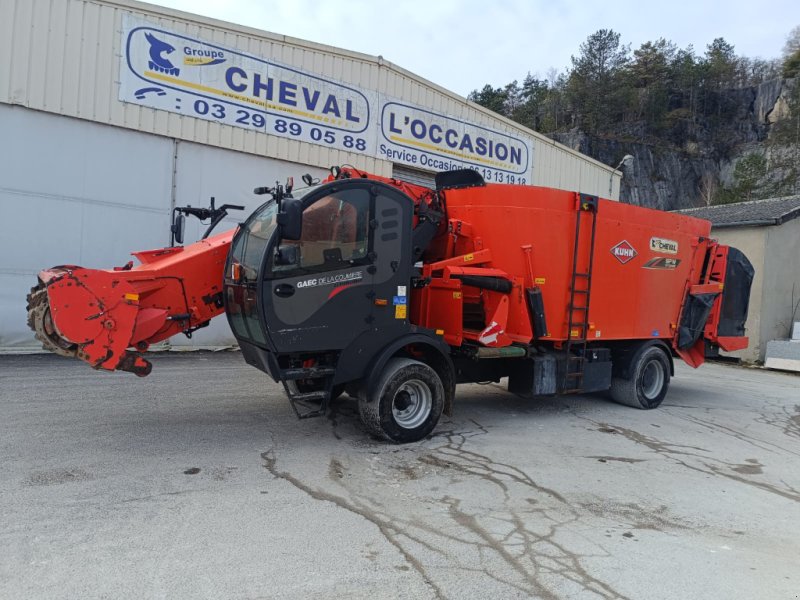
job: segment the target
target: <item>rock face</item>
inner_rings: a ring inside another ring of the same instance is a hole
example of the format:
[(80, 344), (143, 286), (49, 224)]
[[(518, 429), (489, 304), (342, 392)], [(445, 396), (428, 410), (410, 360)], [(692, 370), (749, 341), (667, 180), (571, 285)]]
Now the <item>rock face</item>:
[(672, 135), (672, 143), (650, 143), (634, 130), (615, 137), (590, 136), (580, 131), (553, 134), (555, 140), (611, 166), (616, 166), (625, 154), (632, 154), (636, 159), (621, 169), (623, 176), (620, 199), (625, 202), (665, 210), (688, 208), (707, 204), (717, 187), (731, 185), (733, 177), (733, 167), (738, 159), (754, 151), (764, 152), (771, 125), (778, 119), (789, 115), (788, 95), (797, 81), (776, 79), (753, 87), (729, 90), (719, 96), (719, 103), (731, 117), (722, 124), (709, 120), (693, 125), (691, 133)]

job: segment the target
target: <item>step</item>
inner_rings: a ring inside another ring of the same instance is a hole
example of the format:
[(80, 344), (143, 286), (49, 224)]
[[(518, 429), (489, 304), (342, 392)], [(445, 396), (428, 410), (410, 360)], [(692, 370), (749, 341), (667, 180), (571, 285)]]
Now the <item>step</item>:
[(292, 368), (281, 371), (282, 379), (287, 380), (312, 379), (329, 376), (335, 374), (335, 368), (331, 367), (302, 367), (300, 368)]
[(308, 401), (321, 400), (325, 399), (328, 395), (328, 391), (311, 391), (313, 392), (308, 392), (290, 395), (290, 399), (294, 402), (299, 402)]

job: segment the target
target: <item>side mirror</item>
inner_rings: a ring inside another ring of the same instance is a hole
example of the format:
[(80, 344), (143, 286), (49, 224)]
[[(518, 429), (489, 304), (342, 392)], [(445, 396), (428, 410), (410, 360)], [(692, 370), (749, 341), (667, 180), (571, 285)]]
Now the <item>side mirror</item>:
[(301, 239), (302, 233), (302, 205), (300, 200), (286, 197), (281, 202), (281, 209), (276, 218), (276, 221), (280, 228), (280, 238), (291, 241), (297, 241)]
[(183, 244), (184, 240), (185, 223), (185, 219), (184, 215), (179, 213), (174, 219), (173, 223), (171, 226), (171, 230), (173, 241), (173, 247), (175, 243), (179, 244)]
[(274, 264), (277, 266), (295, 266), (299, 265), (299, 245), (291, 244), (279, 246), (275, 254)]

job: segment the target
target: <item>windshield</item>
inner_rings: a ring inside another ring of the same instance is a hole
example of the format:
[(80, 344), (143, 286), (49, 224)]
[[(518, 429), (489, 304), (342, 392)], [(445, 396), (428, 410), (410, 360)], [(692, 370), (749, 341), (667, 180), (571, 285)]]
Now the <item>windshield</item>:
[(257, 209), (245, 223), (241, 231), (235, 236), (231, 253), (232, 258), (242, 266), (242, 279), (246, 281), (256, 281), (266, 246), (277, 226), (276, 218), (278, 210), (276, 201), (269, 201)]

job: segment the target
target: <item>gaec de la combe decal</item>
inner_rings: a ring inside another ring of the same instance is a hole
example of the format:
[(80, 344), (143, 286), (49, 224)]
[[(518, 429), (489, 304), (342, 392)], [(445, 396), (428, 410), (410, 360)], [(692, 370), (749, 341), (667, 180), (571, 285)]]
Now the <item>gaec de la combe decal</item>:
[(631, 244), (625, 240), (623, 240), (611, 248), (611, 253), (623, 264), (627, 263), (637, 256), (637, 252)]

